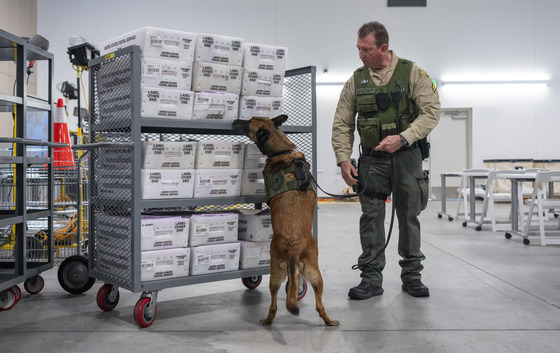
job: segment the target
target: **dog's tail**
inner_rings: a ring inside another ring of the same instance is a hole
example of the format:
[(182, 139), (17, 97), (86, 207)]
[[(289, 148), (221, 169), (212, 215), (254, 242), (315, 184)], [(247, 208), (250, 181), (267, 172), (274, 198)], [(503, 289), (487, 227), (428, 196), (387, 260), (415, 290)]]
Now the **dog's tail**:
[(288, 277), (287, 286), (287, 291), (286, 308), (292, 315), (297, 316), (299, 315), (298, 299), (299, 285), (300, 276), (299, 271), (299, 267), (295, 260), (290, 260)]

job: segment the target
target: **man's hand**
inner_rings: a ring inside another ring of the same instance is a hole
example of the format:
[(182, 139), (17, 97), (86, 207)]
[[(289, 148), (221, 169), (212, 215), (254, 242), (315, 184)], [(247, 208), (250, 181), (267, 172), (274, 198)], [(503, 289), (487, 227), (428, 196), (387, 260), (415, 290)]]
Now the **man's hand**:
[(341, 173), (344, 180), (348, 186), (352, 186), (356, 184), (357, 184), (358, 181), (357, 176), (358, 178), (358, 173), (354, 167), (350, 162), (351, 161), (345, 161), (340, 163)]
[(375, 149), (375, 151), (386, 151), (384, 152), (392, 153), (396, 151), (403, 146), (403, 144), (399, 135), (391, 135), (384, 138), (381, 142)]

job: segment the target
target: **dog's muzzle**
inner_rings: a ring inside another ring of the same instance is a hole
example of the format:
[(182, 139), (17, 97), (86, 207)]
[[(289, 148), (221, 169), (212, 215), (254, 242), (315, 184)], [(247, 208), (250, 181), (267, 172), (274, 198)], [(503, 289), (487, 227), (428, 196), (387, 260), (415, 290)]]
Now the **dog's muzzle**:
[(245, 135), (248, 135), (250, 130), (249, 125), (250, 125), (250, 121), (248, 120), (242, 120), (238, 119), (238, 120), (233, 121), (232, 125), (232, 129), (237, 132), (241, 133)]

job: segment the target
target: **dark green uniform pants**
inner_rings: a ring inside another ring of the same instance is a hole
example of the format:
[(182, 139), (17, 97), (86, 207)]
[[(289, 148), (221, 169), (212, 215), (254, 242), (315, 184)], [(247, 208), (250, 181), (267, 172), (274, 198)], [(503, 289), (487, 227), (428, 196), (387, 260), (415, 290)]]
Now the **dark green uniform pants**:
[[(395, 183), (395, 195), (391, 198), (395, 204), (398, 223), (398, 229), (394, 229), (393, 235), (398, 231), (398, 253), (402, 258), (399, 262), (401, 269), (401, 278), (403, 283), (413, 279), (420, 279), (423, 266), (421, 262), (426, 258), (420, 250), (421, 244), (421, 234), (418, 216), (421, 210), (426, 207), (428, 180), (423, 176), (421, 154), (418, 148), (394, 152), (392, 158), (360, 156), (359, 170), (361, 187), (363, 187), (365, 175), (367, 171), (367, 188), (379, 193), (390, 195), (392, 190), (391, 179), (392, 175)], [(364, 281), (377, 286), (382, 286), (383, 279), (382, 272), (386, 263), (384, 252), (375, 261), (370, 260), (385, 246), (385, 201), (363, 193), (360, 197), (362, 212), (360, 220), (360, 236), (363, 253), (359, 256), (358, 264), (362, 272), (361, 276)]]

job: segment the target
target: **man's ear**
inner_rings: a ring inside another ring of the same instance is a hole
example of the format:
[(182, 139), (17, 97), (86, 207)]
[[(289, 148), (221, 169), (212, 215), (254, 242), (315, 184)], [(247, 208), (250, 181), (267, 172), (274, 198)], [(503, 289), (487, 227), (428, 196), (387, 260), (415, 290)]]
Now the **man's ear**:
[(389, 49), (388, 48), (388, 44), (382, 44), (380, 48), (382, 53), (387, 53)]
[(276, 127), (280, 127), (288, 118), (288, 116), (284, 114), (282, 114), (272, 119)]

